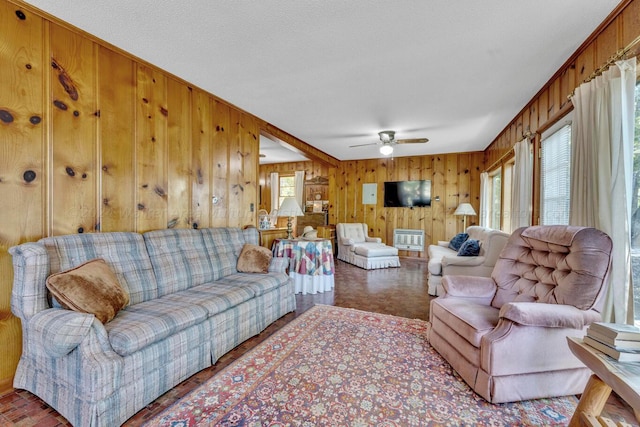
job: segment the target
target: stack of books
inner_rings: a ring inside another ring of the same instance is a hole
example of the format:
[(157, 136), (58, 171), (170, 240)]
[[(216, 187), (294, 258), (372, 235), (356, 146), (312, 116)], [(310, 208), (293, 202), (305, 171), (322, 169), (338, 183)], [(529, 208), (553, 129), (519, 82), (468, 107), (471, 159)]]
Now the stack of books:
[(640, 362), (640, 328), (631, 325), (612, 323), (598, 322), (594, 322), (587, 328), (587, 334), (583, 339), (584, 343), (589, 345), (620, 362)]

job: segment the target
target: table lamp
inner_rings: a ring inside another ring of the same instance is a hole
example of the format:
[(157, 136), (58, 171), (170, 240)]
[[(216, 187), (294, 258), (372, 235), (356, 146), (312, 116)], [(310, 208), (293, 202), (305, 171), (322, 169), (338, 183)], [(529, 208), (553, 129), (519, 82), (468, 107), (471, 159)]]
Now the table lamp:
[(282, 202), (278, 211), (278, 217), (288, 217), (287, 228), (287, 239), (293, 239), (292, 226), (292, 217), (297, 216), (303, 216), (304, 214), (301, 208), (294, 197), (285, 197)]
[(464, 230), (466, 230), (466, 218), (468, 215), (473, 216), (477, 216), (476, 212), (473, 207), (470, 203), (461, 203), (456, 209), (453, 215), (458, 215), (456, 216), (462, 215), (463, 217)]

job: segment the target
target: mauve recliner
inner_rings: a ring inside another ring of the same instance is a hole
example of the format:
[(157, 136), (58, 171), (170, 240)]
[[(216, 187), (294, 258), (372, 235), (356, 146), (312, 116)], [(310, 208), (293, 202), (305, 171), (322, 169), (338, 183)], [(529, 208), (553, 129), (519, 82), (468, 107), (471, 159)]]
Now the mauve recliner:
[(612, 245), (610, 237), (595, 228), (556, 225), (525, 227), (518, 229), (511, 235), (494, 268), (491, 277), (443, 276), (444, 294), (431, 302), (429, 339), (431, 344), (478, 394), (490, 402), (498, 403), (582, 393), (591, 372), (570, 352), (566, 342), (566, 336), (583, 337), (590, 322), (600, 321), (610, 264)]

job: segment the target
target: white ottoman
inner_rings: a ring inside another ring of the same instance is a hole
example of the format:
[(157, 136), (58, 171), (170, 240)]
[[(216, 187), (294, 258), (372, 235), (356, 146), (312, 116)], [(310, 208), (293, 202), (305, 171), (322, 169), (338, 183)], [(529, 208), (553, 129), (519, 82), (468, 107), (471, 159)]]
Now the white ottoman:
[(400, 264), (398, 254), (398, 249), (394, 247), (388, 246), (382, 243), (357, 243), (353, 249), (352, 258), (353, 264), (364, 269), (373, 269), (393, 267), (400, 267)]

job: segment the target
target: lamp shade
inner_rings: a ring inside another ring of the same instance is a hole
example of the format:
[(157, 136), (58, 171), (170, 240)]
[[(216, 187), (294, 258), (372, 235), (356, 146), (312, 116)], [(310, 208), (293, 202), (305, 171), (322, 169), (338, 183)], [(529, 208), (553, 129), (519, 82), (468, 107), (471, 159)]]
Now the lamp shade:
[(381, 154), (386, 155), (390, 155), (393, 151), (393, 146), (388, 144), (384, 144), (382, 145), (381, 145), (379, 150)]
[(464, 215), (477, 216), (476, 212), (473, 207), (470, 203), (461, 203), (457, 208), (454, 213), (454, 215)]
[(301, 208), (294, 197), (287, 197), (283, 199), (283, 200), (278, 211), (278, 217), (286, 217), (303, 216), (304, 214)]

